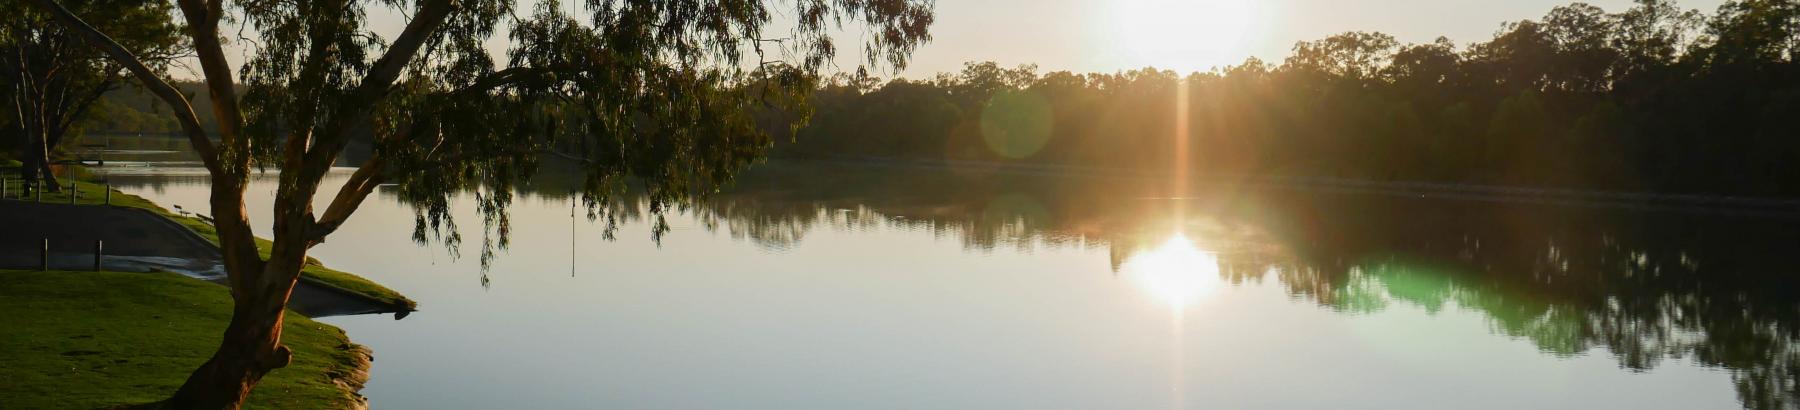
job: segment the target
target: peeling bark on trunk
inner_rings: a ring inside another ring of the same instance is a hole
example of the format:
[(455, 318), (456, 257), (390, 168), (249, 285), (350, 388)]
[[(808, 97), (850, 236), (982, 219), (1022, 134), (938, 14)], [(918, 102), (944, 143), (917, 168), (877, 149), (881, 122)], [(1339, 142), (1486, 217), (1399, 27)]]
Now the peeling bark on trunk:
[[(287, 366), (291, 360), (291, 351), (280, 343), (286, 303), (294, 282), (290, 281), (284, 286), (277, 283), (254, 291), (261, 293), (257, 296), (237, 297), (232, 318), (216, 353), (191, 375), (168, 403), (171, 408), (190, 409), (238, 409), (255, 385), (270, 371)], [(279, 276), (280, 272), (262, 272)]]
[[(233, 316), (214, 355), (191, 375), (168, 403), (173, 408), (192, 409), (237, 409), (261, 378), (273, 370), (286, 366), (291, 361), (291, 351), (281, 344), (281, 331), (286, 307), (305, 259), (304, 252), (273, 255), (266, 263), (258, 256), (242, 200), (245, 178), (225, 175), (215, 177), (211, 203), (234, 301)], [(278, 235), (280, 241), (292, 241)]]
[[(113, 39), (88, 24), (54, 0), (31, 0), (118, 62), (154, 94), (169, 104), (212, 177), (211, 205), (229, 283), (235, 303), (233, 316), (215, 355), (191, 375), (168, 404), (174, 408), (236, 409), (265, 374), (290, 362), (292, 353), (280, 344), (281, 327), (286, 306), (309, 249), (320, 242), (346, 220), (381, 181), (382, 161), (371, 159), (333, 199), (322, 220), (315, 220), (311, 205), (320, 181), (348, 142), (352, 128), (369, 120), (373, 105), (385, 97), (413, 59), (461, 4), (453, 0), (421, 0), (415, 15), (344, 101), (318, 131), (314, 112), (306, 112), (295, 123), (308, 124), (289, 136), (275, 208), (273, 244), (268, 262), (261, 259), (244, 207), (243, 195), (250, 164), (251, 142), (241, 131), (244, 123), (232, 74), (218, 31), (218, 23), (225, 14), (222, 1), (177, 0), (213, 103), (219, 144), (214, 146), (185, 95)], [(321, 65), (329, 55), (326, 48), (316, 48), (306, 61)], [(336, 38), (329, 30), (312, 33), (317, 37)], [(320, 68), (311, 68), (305, 77), (317, 79)], [(325, 3), (341, 9), (345, 2)]]

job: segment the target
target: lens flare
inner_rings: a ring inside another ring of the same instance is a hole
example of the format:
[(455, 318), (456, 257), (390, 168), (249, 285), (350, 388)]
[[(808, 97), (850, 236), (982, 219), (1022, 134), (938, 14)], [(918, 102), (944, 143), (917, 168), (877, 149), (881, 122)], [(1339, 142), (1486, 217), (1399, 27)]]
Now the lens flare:
[(1051, 105), (1042, 97), (1029, 91), (1005, 92), (994, 95), (984, 107), (981, 115), (980, 130), (984, 141), (990, 150), (1004, 158), (1013, 159), (1022, 159), (1034, 156), (1049, 140), (1054, 124)]

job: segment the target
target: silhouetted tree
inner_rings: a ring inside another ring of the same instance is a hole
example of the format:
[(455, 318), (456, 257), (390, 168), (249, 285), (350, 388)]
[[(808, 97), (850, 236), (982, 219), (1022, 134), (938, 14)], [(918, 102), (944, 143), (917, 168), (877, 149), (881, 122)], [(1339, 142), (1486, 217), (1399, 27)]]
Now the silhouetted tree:
[[(77, 127), (104, 94), (126, 83), (128, 74), (124, 68), (108, 59), (102, 51), (83, 42), (80, 33), (53, 23), (51, 16), (22, 2), (11, 2), (0, 6), (0, 13), (10, 17), (0, 22), (0, 85), (6, 88), (7, 127), (0, 131), (9, 144), (20, 148), (21, 176), (28, 186), (45, 185), (52, 191), (60, 190), (60, 184), (49, 176), (51, 154)], [(99, 17), (92, 22), (101, 30), (120, 33), (117, 39), (121, 46), (140, 56), (152, 71), (161, 71), (179, 53), (178, 32), (167, 3), (135, 0), (80, 0), (67, 4), (75, 12)]]
[[(790, 113), (790, 122), (804, 121), (816, 71), (834, 58), (836, 48), (829, 33), (844, 21), (863, 24), (870, 34), (864, 48), (869, 63), (900, 67), (926, 36), (933, 17), (929, 2), (849, 0), (800, 2), (784, 13), (795, 20), (791, 30), (770, 30), (776, 6), (763, 1), (588, 1), (585, 15), (568, 15), (556, 1), (541, 1), (534, 10), (515, 10), (512, 1), (421, 0), (417, 2), (265, 1), (179, 0), (215, 115), (216, 133), (204, 129), (187, 98), (113, 35), (123, 35), (86, 23), (106, 16), (82, 15), (54, 0), (32, 0), (66, 29), (84, 35), (171, 107), (212, 178), (211, 206), (235, 303), (233, 315), (217, 353), (190, 376), (168, 404), (178, 408), (236, 408), (267, 371), (288, 365), (292, 353), (280, 343), (284, 308), (309, 250), (343, 225), (378, 184), (397, 183), (400, 197), (416, 205), (419, 240), (434, 231), (449, 244), (458, 241), (447, 206), (451, 194), (477, 186), (484, 225), (483, 265), (495, 247), (507, 247), (511, 191), (545, 156), (570, 157), (587, 172), (581, 191), (589, 206), (606, 207), (630, 180), (643, 183), (652, 214), (664, 211), (672, 201), (711, 191), (759, 156), (771, 140), (754, 114), (759, 109)], [(281, 175), (273, 208), (272, 246), (260, 256), (246, 216), (243, 196), (251, 166), (278, 166)], [(357, 132), (372, 133), (374, 151), (319, 214), (312, 207), (323, 177)], [(259, 36), (237, 76), (222, 47), (221, 22), (238, 22)], [(411, 18), (395, 38), (383, 39), (370, 31), (365, 20), (369, 6), (393, 8)], [(507, 18), (511, 43), (504, 65), (493, 61), (484, 45), (500, 28)]]
[[(1672, 0), (1641, 0), (1616, 14), (1582, 2), (1555, 8), (1540, 19), (1505, 23), (1492, 39), (1459, 47), (1444, 37), (1427, 44), (1400, 45), (1389, 35), (1373, 32), (1349, 32), (1295, 45), (1292, 55), (1277, 67), (1257, 60), (1207, 73), (1180, 74), (1153, 69), (1087, 74), (1055, 72), (1036, 77), (1032, 66), (1009, 71), (993, 63), (969, 63), (961, 73), (941, 75), (928, 82), (894, 80), (871, 92), (834, 94), (793, 146), (779, 148), (787, 155), (877, 157), (929, 160), (974, 160), (1092, 168), (1101, 173), (1171, 172), (1179, 166), (1204, 177), (1317, 177), (1555, 187), (1715, 195), (1800, 196), (1800, 174), (1790, 171), (1800, 154), (1800, 68), (1800, 0), (1739, 0), (1727, 2), (1712, 16), (1679, 8)], [(1037, 152), (1023, 157), (1000, 155), (981, 145), (980, 119), (988, 99), (1020, 92), (1044, 99), (1051, 108), (1049, 138)], [(1172, 164), (1175, 115), (1187, 116), (1188, 164)], [(1188, 95), (1188, 111), (1175, 114), (1177, 89)], [(938, 109), (946, 100), (958, 109)]]

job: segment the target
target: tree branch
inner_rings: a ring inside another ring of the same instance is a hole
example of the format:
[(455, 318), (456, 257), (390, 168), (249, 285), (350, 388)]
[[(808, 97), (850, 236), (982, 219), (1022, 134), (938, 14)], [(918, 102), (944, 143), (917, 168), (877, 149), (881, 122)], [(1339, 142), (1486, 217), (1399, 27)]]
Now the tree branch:
[(386, 160), (378, 150), (373, 156), (357, 169), (340, 189), (319, 220), (308, 229), (306, 246), (311, 247), (323, 242), (325, 238), (340, 227), (383, 180), (382, 169), (386, 164)]
[(36, 5), (52, 14), (57, 20), (72, 30), (80, 33), (89, 43), (102, 50), (132, 73), (146, 88), (169, 104), (189, 139), (190, 144), (198, 153), (206, 167), (216, 173), (220, 168), (215, 148), (208, 138), (187, 98), (117, 42), (84, 21), (54, 0), (30, 0)]
[[(179, 0), (178, 3), (187, 21), (196, 54), (202, 66), (202, 71), (219, 127), (220, 139), (230, 150), (234, 156), (248, 156), (250, 142), (241, 136), (242, 119), (237, 100), (234, 77), (219, 40), (217, 25), (223, 11), (221, 1)], [(220, 168), (232, 174), (240, 176), (248, 172), (249, 161), (233, 159), (230, 169)]]
[[(282, 172), (285, 181), (293, 171), (293, 180), (306, 185), (297, 187), (294, 193), (309, 198), (316, 194), (318, 182), (347, 144), (354, 127), (365, 122), (372, 114), (374, 104), (383, 98), (413, 58), (456, 8), (455, 0), (432, 0), (421, 6), (420, 12), (411, 20), (389, 48), (372, 66), (361, 82), (330, 117), (322, 133), (314, 133), (312, 147), (304, 151), (304, 157), (298, 167), (288, 166)], [(305, 245), (309, 246), (322, 242), (327, 235), (351, 215), (377, 183), (381, 164), (378, 152), (376, 157), (365, 163), (341, 190), (328, 208), (323, 220), (308, 220)]]
[(326, 133), (317, 137), (314, 145), (307, 153), (306, 168), (311, 169), (317, 167), (327, 167), (347, 142), (351, 130), (368, 119), (372, 113), (372, 107), (386, 95), (412, 59), (455, 9), (453, 0), (433, 0), (422, 6), (419, 12), (384, 54), (374, 63), (357, 88), (350, 93), (346, 101), (330, 119), (331, 123), (325, 129)]
[[(307, 34), (311, 43), (298, 78), (297, 87), (290, 87), (289, 91), (302, 93), (298, 101), (302, 106), (299, 112), (292, 121), (296, 128), (290, 131), (283, 153), (284, 159), (283, 168), (299, 168), (312, 139), (318, 109), (321, 104), (319, 100), (320, 90), (326, 86), (323, 80), (326, 64), (330, 56), (332, 46), (338, 33), (339, 24), (324, 24), (314, 23)], [(311, 9), (301, 8), (302, 13), (310, 13), (316, 16), (323, 14), (336, 21), (343, 12), (344, 5), (342, 1), (322, 1), (313, 3)]]

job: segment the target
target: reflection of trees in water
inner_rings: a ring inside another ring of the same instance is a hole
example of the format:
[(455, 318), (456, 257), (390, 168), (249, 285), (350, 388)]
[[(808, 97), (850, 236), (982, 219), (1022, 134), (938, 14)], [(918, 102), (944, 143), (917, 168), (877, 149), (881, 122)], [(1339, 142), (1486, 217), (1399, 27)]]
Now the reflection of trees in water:
[[(165, 194), (169, 186), (209, 186), (210, 182), (207, 176), (201, 175), (115, 175), (107, 177), (113, 188), (128, 191), (147, 189), (159, 195)], [(173, 205), (188, 205), (186, 204), (158, 204), (165, 207)], [(204, 202), (206, 198), (200, 197), (195, 200)]]
[[(927, 232), (938, 238), (955, 238), (968, 249), (987, 251), (1003, 248), (1029, 250), (1037, 246), (1069, 246), (1096, 241), (1095, 221), (1085, 219), (1085, 211), (1099, 206), (1074, 207), (1076, 201), (1020, 186), (944, 173), (899, 174), (886, 172), (853, 171), (853, 167), (767, 165), (740, 178), (736, 187), (701, 201), (685, 204), (679, 209), (709, 229), (722, 229), (731, 236), (771, 249), (789, 249), (804, 240), (807, 233), (819, 228), (849, 231), (888, 229)], [(644, 211), (644, 202), (630, 190), (623, 198), (589, 212), (598, 220), (637, 221), (655, 216)], [(546, 198), (565, 198), (573, 181), (559, 180), (557, 175), (540, 175), (522, 195)], [(1077, 222), (1091, 226), (1065, 225)]]
[[(1222, 279), (1233, 284), (1274, 280), (1292, 295), (1348, 315), (1375, 312), (1394, 305), (1412, 305), (1433, 313), (1452, 307), (1476, 311), (1490, 319), (1495, 333), (1528, 340), (1546, 354), (1566, 357), (1604, 348), (1626, 369), (1645, 372), (1670, 359), (1729, 369), (1746, 408), (1792, 408), (1800, 406), (1800, 307), (1800, 272), (1787, 254), (1800, 249), (1800, 225), (1791, 221), (1738, 219), (1674, 214), (1647, 214), (1483, 204), (1394, 200), (1369, 197), (1269, 193), (1221, 195), (1232, 200), (1149, 201), (1097, 184), (1064, 185), (935, 175), (845, 177), (833, 184), (787, 175), (753, 177), (738, 188), (687, 209), (710, 229), (724, 229), (733, 237), (776, 249), (792, 248), (814, 229), (862, 230), (885, 229), (917, 230), (960, 240), (967, 248), (988, 251), (1003, 247), (1026, 251), (1038, 246), (1108, 246), (1115, 266), (1166, 241), (1173, 229), (1172, 208), (1178, 203), (1189, 217), (1179, 226), (1203, 248), (1218, 253)], [(929, 189), (892, 189), (896, 186), (933, 186)]]
[[(768, 166), (744, 176), (736, 188), (682, 209), (705, 227), (771, 249), (791, 249), (816, 230), (910, 230), (958, 240), (968, 249), (982, 251), (1065, 246), (1108, 247), (1115, 267), (1163, 242), (1178, 228), (1201, 247), (1218, 254), (1222, 279), (1235, 284), (1273, 281), (1294, 296), (1346, 314), (1370, 313), (1401, 304), (1435, 312), (1455, 308), (1479, 312), (1490, 319), (1494, 333), (1528, 340), (1546, 354), (1568, 356), (1604, 348), (1626, 369), (1644, 372), (1672, 359), (1728, 369), (1746, 408), (1800, 408), (1800, 270), (1788, 255), (1800, 249), (1800, 222), (1545, 208), (1469, 203), (1393, 200), (1371, 197), (1218, 191), (1185, 201), (1144, 199), (1133, 184), (1102, 180), (1079, 183), (931, 172), (864, 172), (792, 166)], [(594, 219), (616, 225), (656, 217), (630, 197), (591, 209)], [(523, 195), (554, 199), (569, 191), (552, 182), (537, 182)], [(168, 180), (149, 179), (142, 182), (156, 187)], [(1188, 218), (1175, 223), (1176, 207)]]
[(1392, 304), (1408, 304), (1433, 312), (1453, 306), (1484, 313), (1498, 334), (1531, 340), (1543, 353), (1566, 357), (1604, 347), (1624, 368), (1646, 372), (1666, 360), (1690, 359), (1703, 365), (1730, 369), (1741, 400), (1746, 408), (1792, 408), (1800, 406), (1800, 337), (1800, 274), (1789, 254), (1800, 249), (1800, 233), (1792, 221), (1731, 219), (1669, 214), (1625, 214), (1549, 208), (1526, 210), (1493, 205), (1426, 203), (1347, 197), (1267, 200), (1269, 212), (1252, 222), (1266, 227), (1287, 252), (1282, 257), (1242, 252), (1221, 252), (1221, 272), (1232, 282), (1257, 281), (1273, 275), (1289, 293), (1337, 311), (1353, 314), (1378, 311)]

